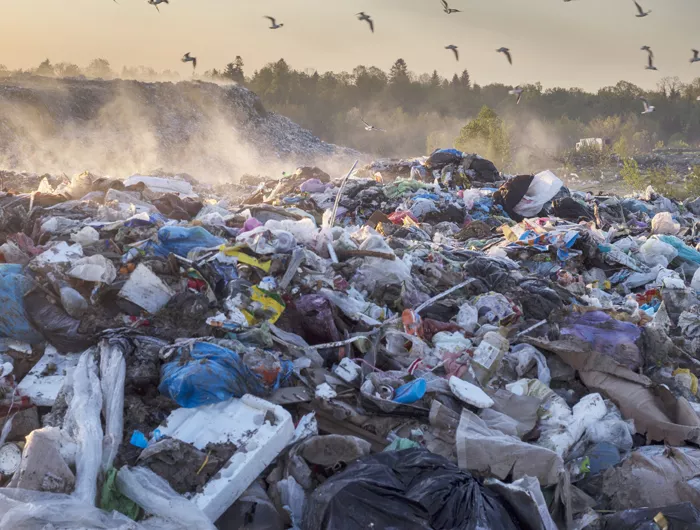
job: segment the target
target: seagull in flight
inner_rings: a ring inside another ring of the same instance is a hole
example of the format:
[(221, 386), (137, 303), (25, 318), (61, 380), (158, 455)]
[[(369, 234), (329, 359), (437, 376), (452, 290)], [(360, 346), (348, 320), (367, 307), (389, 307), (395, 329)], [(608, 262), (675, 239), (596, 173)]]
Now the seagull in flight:
[(643, 110), (642, 114), (647, 114), (651, 113), (655, 111), (655, 107), (650, 105), (649, 105), (648, 101), (644, 98), (640, 98), (643, 103), (644, 107), (644, 112)]
[[(513, 90), (509, 90), (509, 94), (512, 95), (517, 95), (516, 105), (517, 104), (519, 104), (521, 100), (523, 91), (524, 91), (520, 86), (516, 86)], [(569, 0), (564, 0), (567, 1), (571, 1)]]
[(191, 62), (193, 63), (193, 70), (195, 70), (197, 65), (197, 59), (196, 57), (192, 57), (190, 56), (190, 52), (188, 52), (182, 57), (181, 61), (184, 63)]
[(645, 12), (638, 2), (634, 0), (634, 2), (639, 14), (635, 16), (639, 18), (645, 17), (651, 13), (651, 10)]
[(169, 0), (149, 0), (146, 2), (150, 5), (152, 5), (158, 10), (156, 11), (160, 12), (158, 6), (159, 4), (164, 3), (169, 4)]
[(385, 132), (384, 129), (380, 129), (374, 126), (369, 124), (362, 118), (361, 117), (361, 121), (364, 123), (366, 132), (367, 131), (376, 131)]
[(691, 64), (695, 62), (700, 62), (700, 53), (697, 49), (693, 49), (691, 50), (693, 53), (693, 58), (689, 59)]
[(443, 4), (443, 9), (446, 14), (450, 14), (462, 12), (459, 10), (450, 8), (448, 2), (445, 0), (441, 0), (442, 6)]
[(454, 53), (456, 60), (459, 61), (459, 56), (458, 47), (455, 45), (451, 45), (453, 44), (446, 46), (445, 49), (452, 50)]
[(370, 16), (364, 13), (365, 12), (361, 12), (356, 15), (360, 21), (366, 21), (369, 25), (371, 32), (374, 33), (374, 25), (373, 21)]
[(284, 26), (284, 24), (277, 24), (277, 23), (274, 17), (267, 16), (263, 18), (265, 18), (269, 19), (271, 23), (271, 25), (269, 29), (278, 29)]
[(508, 60), (511, 65), (513, 64), (512, 59), (512, 57), (509, 49), (505, 47), (502, 47), (496, 50), (497, 52), (502, 53), (506, 56)]

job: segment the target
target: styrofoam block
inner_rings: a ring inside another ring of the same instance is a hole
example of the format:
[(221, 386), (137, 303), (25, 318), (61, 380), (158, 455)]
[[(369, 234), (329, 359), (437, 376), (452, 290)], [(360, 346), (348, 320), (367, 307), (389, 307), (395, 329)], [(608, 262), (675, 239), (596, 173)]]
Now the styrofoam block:
[[(59, 354), (53, 346), (47, 345), (44, 354), (33, 368), (27, 374), (18, 385), (17, 389), (20, 395), (28, 397), (35, 406), (53, 406), (57, 396), (62, 387), (65, 380), (73, 371), (77, 365), (81, 354), (69, 354), (65, 355)], [(41, 375), (48, 367), (51, 362), (56, 366), (55, 370), (51, 369), (46, 375)]]
[[(195, 408), (181, 408), (172, 412), (163, 426), (159, 427), (162, 434), (190, 443), (201, 450), (209, 443), (234, 443), (238, 449), (224, 467), (205, 486), (202, 492), (195, 495), (192, 500), (212, 521), (216, 521), (238, 498), (259, 475), (290, 442), (294, 434), (294, 426), (291, 415), (283, 408), (251, 395), (247, 394), (241, 398)], [(272, 416), (274, 424), (270, 421)]]

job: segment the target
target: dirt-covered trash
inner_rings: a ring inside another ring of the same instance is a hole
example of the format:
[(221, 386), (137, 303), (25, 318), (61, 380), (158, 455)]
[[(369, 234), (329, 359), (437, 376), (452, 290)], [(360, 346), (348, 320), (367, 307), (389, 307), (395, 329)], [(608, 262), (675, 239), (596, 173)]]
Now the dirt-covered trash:
[(125, 181), (83, 172), (73, 178), (15, 175), (16, 192), (0, 192), (0, 461), (9, 471), (0, 477), (0, 517), (30, 503), (60, 525), (50, 506), (83, 507), (86, 520), (121, 507), (123, 517), (147, 518), (143, 525), (183, 522), (197, 527), (246, 528), (254, 522), (274, 528), (404, 528), (586, 528), (636, 527), (649, 521), (645, 506), (668, 506), (666, 518), (693, 519), (679, 503), (694, 502), (699, 476), (693, 447), (700, 443), (700, 296), (700, 233), (692, 201), (683, 208), (652, 190), (631, 197), (595, 196), (566, 188), (552, 171), (511, 177), (475, 154), (440, 148), (427, 157), (375, 162), (340, 175), (309, 166), (232, 190), (204, 185), (185, 175), (136, 175)]

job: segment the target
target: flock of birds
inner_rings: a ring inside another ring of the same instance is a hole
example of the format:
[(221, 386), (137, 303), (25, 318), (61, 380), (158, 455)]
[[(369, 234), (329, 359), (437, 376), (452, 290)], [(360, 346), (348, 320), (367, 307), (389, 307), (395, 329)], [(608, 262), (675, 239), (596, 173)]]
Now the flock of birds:
[[(654, 63), (654, 55), (652, 49), (648, 46), (644, 46), (640, 49), (648, 53), (648, 63), (645, 69), (654, 71), (658, 70)], [(367, 23), (371, 32), (374, 33), (375, 29), (374, 21), (370, 15), (364, 12), (361, 12), (356, 14), (358, 20)], [(450, 15), (462, 12), (458, 9), (451, 8), (447, 0), (440, 0), (444, 13)], [(642, 18), (646, 17), (652, 12), (650, 10), (645, 11), (641, 5), (635, 0), (633, 0), (637, 10), (636, 18)], [(524, 90), (521, 86), (517, 86), (513, 89), (509, 90), (509, 94), (516, 96), (516, 104), (520, 103)], [(509, 48), (505, 47), (501, 47), (495, 52), (503, 54), (511, 66), (513, 63), (513, 57)], [(184, 63), (191, 62), (195, 71), (197, 64), (197, 59), (188, 52), (180, 59)], [(266, 16), (270, 23), (269, 29), (274, 30), (282, 28), (285, 24), (277, 22), (274, 17)], [(642, 100), (644, 107), (642, 114), (648, 114), (655, 111), (655, 107), (650, 105), (645, 98), (639, 98)], [(160, 13), (159, 5), (164, 3), (169, 5), (169, 0), (147, 0), (148, 5), (153, 5)], [(457, 45), (450, 44), (444, 47), (454, 53), (456, 61), (459, 61), (459, 50)], [(690, 60), (690, 63), (700, 62), (700, 52), (696, 49), (692, 49), (693, 56)], [(384, 131), (369, 124), (362, 119), (366, 131)], [(565, 2), (569, 2), (573, 0), (562, 0)], [(700, 101), (700, 95), (697, 99)]]

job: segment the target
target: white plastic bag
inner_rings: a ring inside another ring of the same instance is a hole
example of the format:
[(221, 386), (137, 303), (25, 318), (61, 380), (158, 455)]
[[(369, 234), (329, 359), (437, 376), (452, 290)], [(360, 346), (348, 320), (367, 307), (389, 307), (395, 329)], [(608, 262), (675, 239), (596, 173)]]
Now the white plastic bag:
[[(69, 530), (101, 529), (106, 530), (145, 530), (144, 526), (117, 512), (108, 513), (76, 499), (68, 495), (11, 488), (0, 488), (0, 528), (16, 530), (54, 529)], [(176, 530), (172, 526), (167, 530)], [(162, 530), (168, 528), (160, 526)], [(148, 527), (153, 530), (157, 527)]]
[(456, 318), (457, 324), (465, 330), (471, 333), (475, 332), (478, 326), (478, 310), (468, 303), (464, 303), (460, 308), (459, 312)]
[(110, 284), (116, 279), (117, 271), (112, 262), (100, 254), (82, 258), (74, 262), (73, 266), (68, 273), (69, 276), (91, 282), (98, 282)]
[(525, 195), (517, 205), (512, 209), (518, 214), (526, 218), (532, 217), (538, 214), (544, 205), (556, 195), (564, 184), (555, 174), (548, 170), (546, 170), (535, 175)]
[(100, 372), (106, 432), (103, 441), (102, 467), (105, 472), (111, 468), (117, 453), (123, 437), (123, 424), (124, 392), (126, 365), (122, 350), (117, 343), (111, 344), (105, 339), (100, 346)]
[(125, 466), (119, 470), (116, 480), (117, 487), (120, 492), (138, 504), (148, 513), (174, 521), (185, 527), (200, 530), (215, 530), (215, 526), (195, 504), (173, 490), (166, 480), (157, 475), (149, 469), (144, 467), (137, 467), (129, 468)]
[(531, 345), (525, 344), (518, 344), (511, 349), (511, 351), (506, 353), (506, 358), (515, 363), (516, 372), (519, 377), (523, 377), (526, 372), (536, 363), (537, 365), (538, 375), (537, 379), (547, 386), (551, 381), (551, 373), (548, 367), (546, 359), (542, 353)]
[(700, 268), (698, 268), (698, 269), (694, 274), (690, 284), (691, 288), (692, 288), (697, 291), (700, 291)]
[(644, 244), (642, 244), (639, 250), (639, 257), (644, 263), (650, 267), (654, 267), (660, 265), (665, 268), (678, 255), (678, 251), (673, 246), (654, 237), (650, 237)]
[(73, 394), (67, 410), (63, 429), (76, 443), (78, 448), (76, 456), (76, 485), (72, 496), (94, 507), (97, 491), (97, 478), (102, 459), (102, 449), (103, 433), (100, 415), (102, 404), (102, 393), (97, 372), (97, 367), (94, 356), (95, 350), (91, 348), (83, 353), (73, 373)]
[(657, 234), (677, 235), (681, 227), (679, 223), (675, 222), (670, 212), (661, 212), (656, 214), (652, 220), (652, 233)]
[(79, 231), (71, 235), (71, 240), (74, 242), (84, 246), (97, 242), (100, 238), (99, 232), (90, 226), (85, 226)]

